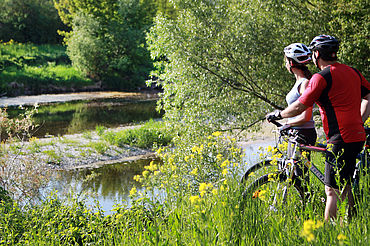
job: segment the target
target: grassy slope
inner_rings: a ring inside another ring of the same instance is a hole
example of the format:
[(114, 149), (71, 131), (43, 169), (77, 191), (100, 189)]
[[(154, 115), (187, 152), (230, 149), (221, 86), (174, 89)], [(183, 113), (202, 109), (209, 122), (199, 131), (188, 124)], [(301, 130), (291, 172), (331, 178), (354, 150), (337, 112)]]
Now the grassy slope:
[(65, 47), (58, 45), (45, 45), (23, 44), (18, 44), (11, 41), (7, 43), (0, 43), (0, 93), (9, 96), (13, 96), (17, 94), (33, 94), (44, 93), (50, 91), (69, 91), (73, 88), (77, 88), (92, 84), (91, 80), (84, 77), (81, 73), (71, 66), (71, 62), (65, 52)]

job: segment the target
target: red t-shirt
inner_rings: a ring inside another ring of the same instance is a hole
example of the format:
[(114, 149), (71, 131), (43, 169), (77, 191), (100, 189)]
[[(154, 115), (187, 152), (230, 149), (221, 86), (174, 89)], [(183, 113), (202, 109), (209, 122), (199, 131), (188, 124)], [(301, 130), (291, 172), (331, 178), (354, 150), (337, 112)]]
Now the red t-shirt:
[(309, 107), (316, 103), (319, 107), (325, 133), (329, 143), (336, 143), (342, 141), (346, 143), (364, 141), (366, 136), (363, 126), (360, 109), (361, 105), (361, 98), (367, 95), (370, 91), (370, 84), (358, 71), (346, 65), (338, 63), (334, 63), (313, 76), (309, 82), (308, 86), (304, 92), (298, 100), (306, 106)]

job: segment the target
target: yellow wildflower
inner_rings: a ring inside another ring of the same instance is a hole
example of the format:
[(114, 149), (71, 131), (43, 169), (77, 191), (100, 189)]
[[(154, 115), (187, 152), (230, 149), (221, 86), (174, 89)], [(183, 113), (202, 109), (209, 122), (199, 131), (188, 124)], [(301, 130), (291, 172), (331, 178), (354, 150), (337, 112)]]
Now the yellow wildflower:
[(142, 172), (142, 176), (145, 178), (148, 177), (149, 173), (150, 172), (146, 170)]
[(200, 183), (199, 187), (199, 191), (201, 192), (206, 190), (207, 188), (207, 184), (205, 183)]
[(197, 146), (193, 146), (191, 149), (191, 151), (195, 153), (196, 152), (198, 151), (198, 147)]
[(225, 167), (229, 165), (230, 163), (230, 161), (229, 160), (225, 160), (221, 165), (221, 167)]
[(319, 220), (316, 224), (313, 220), (309, 219), (310, 220), (306, 220), (303, 225), (302, 236), (304, 236), (308, 242), (314, 241), (315, 237), (313, 233), (314, 230), (322, 226), (324, 224), (320, 221)]
[(195, 204), (199, 202), (200, 202), (200, 197), (198, 196), (191, 196), (190, 198), (190, 202), (193, 204)]
[(269, 174), (268, 175), (268, 181), (275, 181), (276, 175), (276, 174), (271, 173)]
[(217, 189), (213, 189), (212, 192), (213, 195), (217, 195), (218, 193)]
[(217, 137), (221, 135), (221, 132), (219, 131), (215, 131), (217, 132), (213, 132), (212, 135)]
[(201, 154), (204, 148), (204, 146), (202, 143), (198, 149), (198, 154)]
[(193, 175), (197, 175), (198, 169), (199, 168), (196, 168), (192, 170), (191, 173)]
[(157, 170), (157, 165), (153, 163), (155, 162), (153, 161), (151, 161), (149, 166), (145, 166), (144, 168), (150, 171), (154, 171)]
[(157, 150), (157, 154), (159, 155), (164, 151), (162, 150), (164, 149), (160, 148)]
[(185, 162), (189, 162), (188, 161), (190, 157), (188, 156), (187, 156), (184, 158)]
[(222, 174), (225, 175), (228, 173), (228, 168), (227, 170), (226, 168), (222, 170)]
[(135, 175), (133, 178), (135, 181), (140, 182), (141, 180), (141, 176), (139, 175)]
[(327, 143), (327, 150), (331, 152), (333, 150), (333, 146), (335, 145), (329, 143), (328, 145)]
[(130, 191), (130, 195), (132, 196), (136, 194), (137, 192), (137, 191), (136, 187), (133, 187)]
[(272, 152), (272, 147), (270, 145), (266, 148), (267, 152)]
[(308, 157), (308, 152), (307, 151), (303, 151), (302, 154), (303, 157), (307, 159)]
[(223, 154), (217, 154), (216, 159), (220, 161), (221, 161), (223, 156), (221, 155)]
[(341, 241), (345, 241), (347, 238), (345, 235), (341, 234), (340, 233), (337, 237), (338, 240)]

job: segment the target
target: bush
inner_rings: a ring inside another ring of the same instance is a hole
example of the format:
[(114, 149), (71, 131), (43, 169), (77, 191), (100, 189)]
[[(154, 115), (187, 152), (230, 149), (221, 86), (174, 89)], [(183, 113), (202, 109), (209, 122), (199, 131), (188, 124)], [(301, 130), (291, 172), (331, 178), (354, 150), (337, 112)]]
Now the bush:
[(140, 16), (142, 7), (138, 1), (119, 1), (120, 7), (114, 17), (107, 19), (101, 16), (96, 16), (92, 13), (88, 14), (82, 11), (75, 14), (72, 23), (73, 31), (67, 35), (67, 52), (72, 61), (74, 66), (79, 69), (87, 76), (95, 80), (99, 80), (103, 81), (104, 87), (109, 89), (132, 90), (144, 86), (149, 73), (152, 68), (152, 64), (149, 53), (145, 46), (145, 31), (148, 26), (139, 18), (145, 18)]
[(1, 142), (0, 151), (0, 168), (1, 172), (0, 183), (0, 187), (8, 193), (13, 198), (22, 201), (33, 197), (38, 194), (40, 186), (44, 184), (48, 179), (49, 175), (48, 171), (35, 154), (31, 154), (24, 158), (20, 157), (23, 149), (23, 142), (30, 138), (30, 133), (34, 128), (33, 120), (32, 118), (37, 110), (37, 108), (26, 110), (18, 115), (18, 117), (10, 119), (6, 110), (1, 108), (0, 109), (0, 116), (1, 120), (0, 125)]
[(121, 131), (116, 133), (112, 132), (104, 132), (103, 139), (107, 141), (111, 144), (118, 145), (116, 146), (129, 145), (134, 146), (142, 148), (151, 148), (157, 146), (161, 146), (168, 145), (171, 141), (173, 137), (173, 133), (168, 129), (166, 129), (166, 124), (163, 122), (157, 122), (150, 120), (149, 122), (145, 123), (142, 127), (129, 129)]

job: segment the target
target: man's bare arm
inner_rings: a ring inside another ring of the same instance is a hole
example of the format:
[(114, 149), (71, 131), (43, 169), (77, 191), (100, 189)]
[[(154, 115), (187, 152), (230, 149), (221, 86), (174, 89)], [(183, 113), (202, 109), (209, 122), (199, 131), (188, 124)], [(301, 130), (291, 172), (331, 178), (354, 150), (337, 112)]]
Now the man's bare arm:
[(281, 116), (284, 118), (288, 118), (296, 116), (300, 114), (308, 108), (308, 107), (303, 104), (298, 100), (296, 101), (290, 105), (285, 109), (281, 112)]

